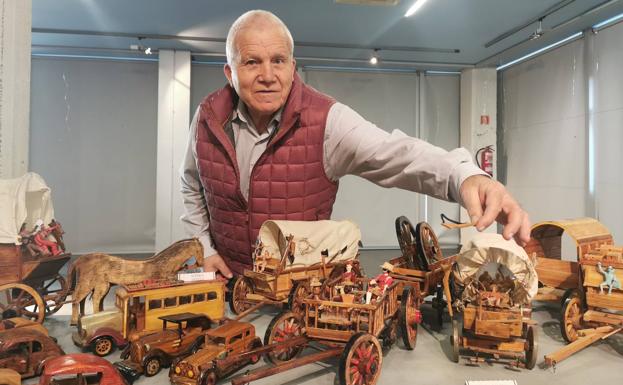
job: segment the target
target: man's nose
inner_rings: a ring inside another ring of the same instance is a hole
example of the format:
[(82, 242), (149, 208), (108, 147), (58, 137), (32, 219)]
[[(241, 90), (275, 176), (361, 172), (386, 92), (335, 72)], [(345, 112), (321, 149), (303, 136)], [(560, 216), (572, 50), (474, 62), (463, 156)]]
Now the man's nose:
[(269, 61), (264, 63), (263, 63), (260, 70), (260, 80), (264, 82), (271, 82), (275, 81), (275, 77), (274, 70), (272, 67), (272, 63)]

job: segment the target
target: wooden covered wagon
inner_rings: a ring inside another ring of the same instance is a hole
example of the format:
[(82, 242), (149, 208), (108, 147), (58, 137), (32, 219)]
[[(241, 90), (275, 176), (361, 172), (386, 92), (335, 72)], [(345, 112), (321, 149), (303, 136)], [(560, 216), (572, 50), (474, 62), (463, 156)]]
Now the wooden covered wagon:
[[(536, 269), (539, 277), (539, 291), (535, 299), (545, 301), (560, 301), (561, 305), (578, 286), (578, 261), (587, 253), (600, 247), (613, 244), (613, 239), (611, 233), (602, 223), (592, 218), (579, 218), (573, 219), (540, 222), (532, 226), (530, 242), (524, 247), (528, 255), (536, 257), (537, 261)], [(566, 233), (576, 245), (572, 255), (563, 255), (563, 236)]]
[[(501, 362), (513, 367), (523, 367), (531, 369), (535, 366), (538, 348), (536, 322), (531, 320), (530, 300), (538, 291), (538, 280), (533, 261), (514, 241), (507, 241), (497, 234), (480, 233), (462, 248), (462, 252), (458, 255), (452, 271), (454, 286), (453, 308), (448, 309), (453, 316), (453, 333), (451, 337), (453, 359), (456, 363), (464, 352), (469, 352), (468, 359), (475, 363), (485, 360)], [(458, 317), (462, 313), (462, 321)]]
[(20, 178), (8, 180), (0, 180), (0, 308), (3, 318), (22, 316), (42, 322), (45, 316), (55, 313), (62, 307), (69, 292), (69, 285), (59, 272), (71, 256), (65, 250), (62, 238), (63, 230), (59, 223), (55, 221), (50, 190), (41, 177), (34, 173), (28, 173)]
[(545, 362), (549, 365), (555, 365), (575, 353), (596, 342), (607, 338), (623, 331), (623, 247), (618, 247), (606, 244), (586, 252), (580, 256), (577, 279), (579, 285), (565, 299), (563, 304), (560, 324), (562, 336), (569, 344), (557, 351), (545, 356)]
[(322, 280), (338, 278), (346, 271), (348, 263), (357, 275), (361, 276), (358, 258), (361, 233), (357, 225), (350, 221), (336, 221), (325, 220), (312, 222), (300, 221), (266, 221), (261, 227), (253, 258), (253, 270), (246, 270), (232, 282), (229, 304), (233, 313), (238, 314), (249, 311), (253, 308), (268, 304), (283, 306), (298, 313), (302, 308), (302, 300), (311, 292), (310, 282), (313, 277)]

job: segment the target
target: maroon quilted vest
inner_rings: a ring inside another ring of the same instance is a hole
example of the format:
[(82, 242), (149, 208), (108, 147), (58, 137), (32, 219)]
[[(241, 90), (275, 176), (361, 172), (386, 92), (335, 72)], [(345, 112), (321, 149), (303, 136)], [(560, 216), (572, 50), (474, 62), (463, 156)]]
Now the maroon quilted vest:
[(337, 191), (338, 184), (330, 180), (324, 172), (323, 155), (324, 133), (328, 112), (335, 101), (303, 83), (296, 73), (294, 81), (283, 112), (278, 130), (252, 170), (247, 203), (241, 192), (239, 181), (240, 177), (233, 143), (225, 131), (225, 126), (230, 121), (237, 98), (235, 91), (229, 85), (211, 94), (202, 101), (197, 130), (197, 147), (198, 167), (210, 218), (210, 233), (216, 249), (235, 273), (240, 274), (252, 264), (252, 249), (262, 223), (268, 219), (283, 220), (321, 220), (330, 218)]

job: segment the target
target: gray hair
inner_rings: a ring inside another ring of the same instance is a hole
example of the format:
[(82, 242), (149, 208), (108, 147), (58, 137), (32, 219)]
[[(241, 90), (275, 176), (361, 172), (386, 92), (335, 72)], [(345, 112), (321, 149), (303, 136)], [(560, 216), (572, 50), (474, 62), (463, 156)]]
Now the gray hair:
[(288, 42), (290, 50), (290, 56), (293, 57), (293, 49), (294, 45), (292, 36), (285, 23), (274, 14), (270, 12), (262, 10), (252, 10), (245, 13), (236, 19), (229, 30), (226, 41), (226, 51), (227, 63), (232, 67), (236, 59), (238, 59), (239, 53), (235, 43), (236, 36), (240, 30), (247, 26), (250, 23), (256, 20), (261, 20), (273, 22), (278, 26), (282, 28), (284, 34)]

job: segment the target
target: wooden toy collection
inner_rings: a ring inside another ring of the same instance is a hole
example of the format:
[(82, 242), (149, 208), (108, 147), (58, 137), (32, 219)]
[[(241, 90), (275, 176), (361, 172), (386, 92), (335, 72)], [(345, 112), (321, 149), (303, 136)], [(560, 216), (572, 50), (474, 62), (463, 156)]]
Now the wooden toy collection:
[[(97, 252), (74, 259), (66, 279), (58, 273), (71, 256), (64, 248), (62, 226), (54, 220), (48, 187), (35, 173), (8, 184), (15, 192), (20, 215), (0, 239), (0, 376), (25, 378), (40, 375), (40, 385), (119, 385), (131, 383), (142, 375), (152, 377), (168, 366), (171, 383), (182, 385), (210, 385), (265, 357), (270, 363), (232, 378), (232, 384), (241, 385), (314, 362), (338, 357), (338, 380), (341, 385), (375, 385), (382, 370), (383, 351), (400, 339), (407, 350), (415, 349), (423, 301), (431, 295), (439, 326), (446, 308), (452, 320), (451, 351), (454, 362), (464, 357), (471, 363), (494, 361), (530, 369), (536, 365), (538, 346), (536, 323), (531, 318), (531, 299), (562, 301), (561, 333), (569, 345), (545, 357), (545, 363), (552, 366), (594, 342), (623, 331), (623, 248), (613, 246), (612, 236), (602, 223), (590, 218), (539, 223), (533, 227), (529, 244), (523, 248), (494, 234), (479, 234), (456, 255), (444, 257), (434, 230), (424, 221), (414, 227), (406, 217), (396, 218), (395, 228), (402, 255), (381, 264), (382, 273), (368, 279), (359, 265), (360, 229), (351, 221), (267, 221), (262, 225), (253, 257), (253, 268), (232, 281), (229, 305), (237, 319), (225, 319), (225, 282), (218, 280), (184, 283), (175, 277), (193, 258), (199, 266), (203, 264), (203, 248), (197, 239), (179, 241), (149, 259), (130, 261)], [(72, 322), (78, 325), (72, 342), (98, 356), (106, 356), (117, 347), (126, 347), (116, 365), (91, 354), (65, 354), (42, 325), (43, 319), (59, 310), (72, 297)], [(273, 318), (261, 341), (253, 324), (239, 320), (264, 305), (280, 305), (284, 310)], [(561, 236), (566, 231), (576, 243), (577, 260), (562, 259)], [(112, 285), (117, 285), (114, 309), (104, 310), (102, 300)], [(92, 293), (93, 314), (84, 314), (84, 301)], [(38, 207), (24, 197), (24, 191), (38, 195)]]

